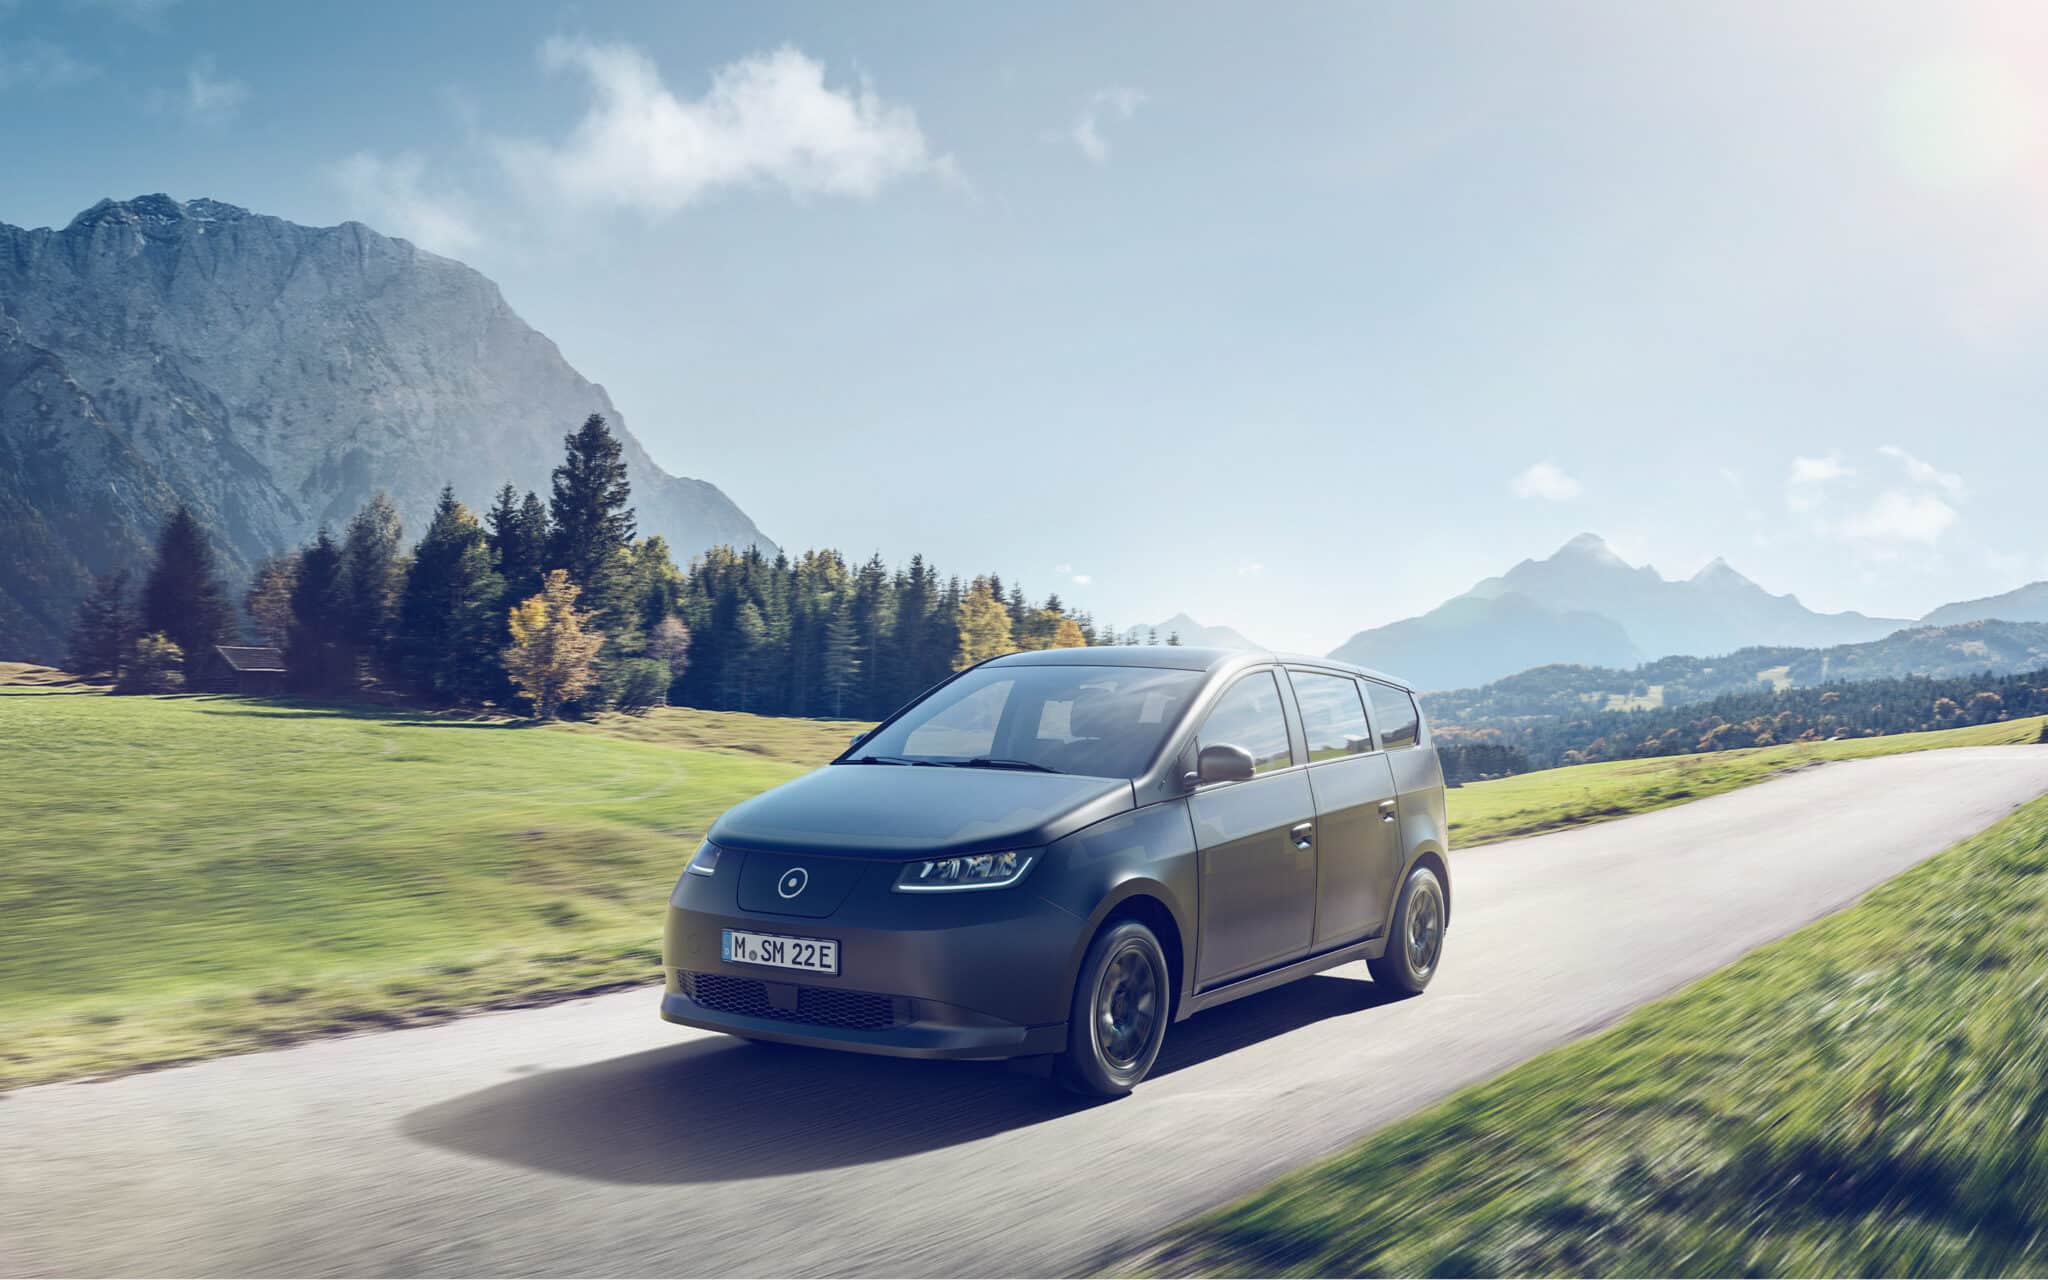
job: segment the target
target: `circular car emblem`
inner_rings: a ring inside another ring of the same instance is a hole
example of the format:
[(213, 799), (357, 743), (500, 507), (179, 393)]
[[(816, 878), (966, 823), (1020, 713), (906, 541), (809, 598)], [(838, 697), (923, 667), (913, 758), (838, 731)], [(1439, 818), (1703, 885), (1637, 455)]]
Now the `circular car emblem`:
[(801, 867), (796, 867), (785, 873), (778, 882), (778, 895), (784, 899), (792, 899), (801, 894), (808, 884), (808, 871)]

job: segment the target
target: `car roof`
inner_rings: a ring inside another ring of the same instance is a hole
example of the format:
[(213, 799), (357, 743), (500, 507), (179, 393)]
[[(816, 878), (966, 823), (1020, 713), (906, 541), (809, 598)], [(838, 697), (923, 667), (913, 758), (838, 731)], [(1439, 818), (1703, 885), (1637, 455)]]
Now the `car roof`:
[(1113, 666), (1146, 667), (1208, 672), (1269, 662), (1325, 668), (1368, 677), (1412, 692), (1414, 688), (1406, 681), (1366, 667), (1328, 657), (1292, 653), (1160, 645), (1115, 645), (1024, 651), (989, 660), (988, 666), (1055, 666)]

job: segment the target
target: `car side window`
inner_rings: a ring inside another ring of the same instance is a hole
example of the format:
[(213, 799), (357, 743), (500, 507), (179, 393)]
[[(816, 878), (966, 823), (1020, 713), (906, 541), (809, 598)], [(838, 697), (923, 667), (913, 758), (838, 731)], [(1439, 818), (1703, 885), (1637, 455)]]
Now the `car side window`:
[(1308, 758), (1311, 763), (1371, 751), (1373, 747), (1364, 705), (1358, 686), (1352, 678), (1306, 671), (1289, 672), (1306, 733)]
[(1286, 767), (1293, 763), (1287, 728), (1275, 675), (1269, 670), (1247, 674), (1230, 687), (1209, 714), (1197, 737), (1198, 747), (1227, 744), (1243, 748), (1252, 754), (1255, 774)]
[(1364, 684), (1369, 694), (1373, 716), (1380, 729), (1381, 743), (1388, 749), (1417, 746), (1419, 742), (1420, 717), (1409, 692), (1368, 679)]

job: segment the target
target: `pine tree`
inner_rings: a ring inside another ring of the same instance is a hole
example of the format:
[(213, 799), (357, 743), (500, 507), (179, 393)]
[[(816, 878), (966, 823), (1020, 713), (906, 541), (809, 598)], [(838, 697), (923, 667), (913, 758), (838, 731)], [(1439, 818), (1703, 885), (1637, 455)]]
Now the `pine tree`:
[(294, 552), (268, 556), (259, 565), (244, 598), (244, 606), (264, 642), (282, 649), (288, 642), (292, 620), (291, 598), (298, 571), (298, 557)]
[(859, 650), (860, 638), (850, 600), (832, 612), (825, 629), (823, 664), (823, 679), (825, 691), (831, 700), (832, 714), (838, 718), (844, 718), (848, 695), (856, 689), (860, 674), (861, 662)]
[(286, 643), (288, 682), (296, 689), (309, 692), (336, 692), (353, 686), (355, 663), (348, 637), (348, 610), (341, 551), (327, 530), (322, 527), (313, 543), (300, 554), (291, 599), (292, 620)]
[(495, 570), (503, 581), (508, 598), (505, 608), (538, 592), (545, 571), (551, 533), (546, 503), (530, 490), (522, 500), (516, 499), (509, 483), (501, 489), (485, 522), (487, 542)]
[(360, 661), (374, 665), (387, 660), (397, 594), (403, 580), (401, 562), (403, 526), (394, 505), (386, 494), (379, 492), (349, 521), (342, 548), (342, 574), (346, 608), (346, 638)]
[(564, 703), (575, 700), (591, 688), (596, 678), (595, 662), (604, 639), (601, 633), (585, 629), (583, 614), (575, 606), (581, 591), (562, 569), (547, 573), (542, 591), (511, 610), (507, 623), (513, 641), (501, 656), (509, 676), (533, 705), (536, 718), (552, 719)]
[(564, 436), (565, 459), (552, 473), (550, 567), (565, 569), (586, 594), (596, 591), (613, 568), (614, 554), (631, 542), (635, 533), (634, 512), (626, 506), (631, 493), (620, 441), (610, 432), (602, 415), (592, 413), (579, 429)]
[(141, 628), (146, 632), (161, 633), (177, 646), (190, 673), (209, 661), (213, 646), (233, 640), (235, 633), (234, 615), (208, 540), (188, 508), (181, 504), (172, 514), (159, 539), (155, 559), (141, 594)]
[(1011, 619), (1004, 602), (994, 596), (988, 578), (976, 578), (956, 608), (958, 646), (952, 665), (956, 671), (990, 658), (1012, 651)]
[(448, 487), (443, 490), (433, 519), (410, 560), (397, 611), (396, 638), (398, 665), (408, 687), (421, 694), (448, 700), (478, 702), (495, 691), (497, 684), (496, 656), (503, 644), (496, 607), (503, 585), (494, 570), (483, 528)]
[(129, 574), (124, 569), (96, 576), (88, 597), (81, 603), (70, 637), (66, 666), (72, 673), (87, 678), (119, 678), (135, 638), (135, 620), (129, 600)]

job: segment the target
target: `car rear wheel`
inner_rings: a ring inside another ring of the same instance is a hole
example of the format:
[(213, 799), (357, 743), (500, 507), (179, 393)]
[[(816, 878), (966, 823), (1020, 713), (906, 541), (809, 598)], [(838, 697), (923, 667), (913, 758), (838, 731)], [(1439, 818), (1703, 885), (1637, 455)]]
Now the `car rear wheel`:
[(1384, 954), (1368, 963), (1374, 981), (1402, 995), (1420, 994), (1430, 982), (1440, 963), (1448, 913), (1442, 884), (1435, 872), (1427, 866), (1417, 866), (1404, 884)]
[(1089, 1096), (1110, 1097), (1125, 1095), (1148, 1073), (1156, 1060), (1170, 1016), (1172, 999), (1167, 961), (1156, 936), (1138, 921), (1123, 921), (1102, 932), (1092, 943), (1084, 959), (1073, 995), (1067, 1048), (1059, 1060), (1056, 1077), (1066, 1088)]

